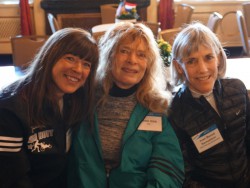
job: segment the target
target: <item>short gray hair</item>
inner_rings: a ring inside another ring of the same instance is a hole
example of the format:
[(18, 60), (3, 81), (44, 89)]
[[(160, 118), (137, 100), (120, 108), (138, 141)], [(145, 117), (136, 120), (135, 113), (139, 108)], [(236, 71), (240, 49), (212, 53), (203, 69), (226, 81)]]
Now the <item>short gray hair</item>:
[[(181, 63), (183, 58), (189, 57), (191, 53), (198, 51), (199, 46), (202, 45), (209, 48), (213, 49), (216, 54), (217, 54), (219, 62), (218, 71), (218, 78), (220, 78), (224, 77), (226, 70), (226, 61), (227, 57), (221, 43), (216, 35), (207, 27), (201, 23), (199, 22), (193, 22), (190, 24), (186, 25), (186, 27), (182, 29), (182, 30), (176, 37), (172, 47), (172, 61), (177, 61), (179, 63)], [(174, 85), (178, 85), (183, 83), (185, 80), (184, 76), (181, 74), (179, 74), (174, 64), (174, 62), (172, 62), (171, 65), (172, 80)]]

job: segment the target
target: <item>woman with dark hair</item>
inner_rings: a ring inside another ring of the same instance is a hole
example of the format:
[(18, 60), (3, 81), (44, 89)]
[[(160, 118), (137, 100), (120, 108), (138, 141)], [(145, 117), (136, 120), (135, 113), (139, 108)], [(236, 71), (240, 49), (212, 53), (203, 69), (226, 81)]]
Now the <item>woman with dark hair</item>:
[(96, 110), (94, 125), (91, 130), (90, 124), (85, 121), (74, 138), (72, 149), (72, 157), (70, 161), (70, 166), (69, 187), (84, 188), (153, 188), (182, 187), (182, 183), (184, 175), (183, 171), (184, 169), (182, 155), (177, 138), (167, 118), (166, 113), (171, 97), (171, 93), (165, 90), (167, 83), (164, 73), (163, 64), (156, 41), (152, 32), (149, 28), (142, 24), (122, 23), (116, 23), (100, 40), (100, 59), (97, 71)]
[(0, 179), (1, 187), (7, 188), (10, 187), (27, 188), (32, 187), (61, 188), (66, 186), (66, 177), (67, 155), (71, 142), (71, 136), (72, 128), (84, 119), (89, 119), (92, 113), (92, 102), (94, 79), (99, 56), (96, 42), (87, 31), (75, 28), (65, 28), (54, 33), (45, 43), (35, 57), (26, 71), (25, 75), (15, 82), (3, 89), (0, 93)]

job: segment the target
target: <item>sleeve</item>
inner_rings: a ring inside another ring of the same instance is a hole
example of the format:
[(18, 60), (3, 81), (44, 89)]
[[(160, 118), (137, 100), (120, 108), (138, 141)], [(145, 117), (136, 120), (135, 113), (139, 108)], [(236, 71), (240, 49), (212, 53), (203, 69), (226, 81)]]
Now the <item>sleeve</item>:
[(78, 188), (82, 187), (80, 182), (81, 182), (80, 176), (78, 172), (79, 166), (79, 164), (77, 164), (78, 158), (77, 152), (75, 147), (79, 147), (78, 144), (77, 135), (76, 130), (74, 130), (72, 136), (72, 145), (69, 151), (69, 155), (68, 166), (67, 165), (68, 170), (67, 179), (68, 187), (73, 188)]
[(184, 179), (184, 165), (182, 153), (180, 148), (179, 143), (174, 131), (171, 126), (166, 117), (163, 117), (163, 131), (153, 137), (153, 149), (148, 170), (148, 176), (149, 180), (147, 188), (151, 188), (155, 187), (160, 188), (173, 188), (182, 187)]
[[(183, 188), (198, 187), (202, 188), (204, 186), (199, 183), (193, 180), (192, 180), (191, 176), (193, 169), (193, 167), (190, 160), (189, 159), (187, 151), (186, 140), (183, 132), (178, 128), (177, 124), (178, 124), (173, 117), (173, 116), (170, 116), (169, 120), (172, 126), (173, 127), (179, 141), (183, 157), (184, 163), (185, 175), (184, 179)], [(182, 116), (180, 114), (176, 115), (175, 113), (175, 116), (180, 117)], [(177, 111), (176, 109), (172, 109), (172, 111)], [(178, 106), (180, 105), (175, 105)]]
[(14, 187), (19, 187), (19, 188), (23, 187), (27, 188), (31, 187), (31, 183), (28, 176), (29, 166), (28, 158), (26, 153), (23, 148), (23, 139), (24, 141), (23, 134), (22, 125), (20, 121), (14, 113), (8, 110), (4, 109), (0, 109), (0, 167), (0, 178), (1, 186), (5, 188)]

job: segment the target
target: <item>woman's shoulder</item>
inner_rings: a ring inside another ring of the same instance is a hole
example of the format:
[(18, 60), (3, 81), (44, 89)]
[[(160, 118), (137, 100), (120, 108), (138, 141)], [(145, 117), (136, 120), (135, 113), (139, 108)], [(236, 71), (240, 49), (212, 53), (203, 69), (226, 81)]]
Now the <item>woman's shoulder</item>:
[(1, 91), (0, 92), (0, 107), (9, 106), (7, 105), (12, 105), (14, 102), (15, 100), (16, 102), (17, 94), (18, 93), (7, 90), (3, 90)]
[(21, 99), (20, 93), (10, 90), (4, 90), (0, 91), (0, 109), (3, 111), (9, 111), (15, 114), (18, 114), (24, 111), (24, 107), (26, 103), (24, 103)]
[(246, 87), (244, 83), (239, 79), (235, 78), (227, 78), (219, 80), (220, 84), (218, 84), (222, 86), (224, 91), (241, 91), (245, 92), (246, 91)]
[(242, 81), (239, 79), (235, 78), (231, 78), (227, 77), (228, 78), (220, 79), (221, 83), (225, 85), (234, 87), (235, 86), (241, 86), (239, 87), (245, 86), (243, 82), (244, 81)]
[(170, 104), (170, 108), (171, 108), (177, 104), (179, 104), (182, 100), (182, 102), (187, 100), (191, 100), (190, 99), (192, 96), (186, 85), (181, 85), (183, 86), (179, 87), (173, 95), (173, 98)]

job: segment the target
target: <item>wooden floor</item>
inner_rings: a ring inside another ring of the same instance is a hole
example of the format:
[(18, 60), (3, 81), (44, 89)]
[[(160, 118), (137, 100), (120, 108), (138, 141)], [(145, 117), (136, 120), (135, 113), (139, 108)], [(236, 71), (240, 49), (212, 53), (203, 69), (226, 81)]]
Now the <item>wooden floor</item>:
[[(228, 58), (238, 58), (243, 57), (242, 54), (242, 48), (240, 47), (234, 47), (232, 48), (226, 48), (226, 51)], [(13, 65), (12, 56), (8, 54), (9, 55), (0, 54), (0, 66), (4, 66)]]

